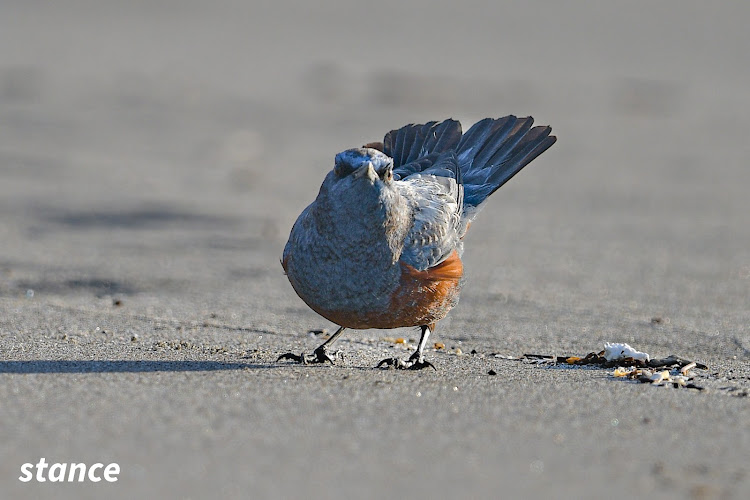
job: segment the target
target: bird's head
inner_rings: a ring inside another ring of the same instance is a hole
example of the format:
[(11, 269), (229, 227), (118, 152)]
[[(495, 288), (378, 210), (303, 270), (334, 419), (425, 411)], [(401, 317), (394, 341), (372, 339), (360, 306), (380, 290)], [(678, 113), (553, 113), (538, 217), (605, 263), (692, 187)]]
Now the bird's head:
[(332, 205), (340, 206), (342, 210), (352, 213), (356, 211), (370, 211), (377, 205), (383, 202), (384, 197), (389, 197), (393, 191), (393, 159), (378, 150), (364, 147), (346, 150), (336, 155), (334, 167), (326, 177), (321, 187), (320, 195)]
[(362, 147), (344, 151), (336, 155), (333, 169), (327, 174), (316, 199), (310, 207), (318, 230), (335, 234), (332, 238), (339, 240), (343, 238), (349, 241), (357, 241), (359, 245), (367, 246), (383, 237), (383, 231), (387, 231), (386, 240), (398, 246), (403, 238), (402, 226), (406, 226), (406, 217), (402, 214), (409, 214), (394, 178), (393, 169), (394, 162), (392, 158), (378, 150), (373, 148)]
[(336, 155), (333, 169), (327, 175), (321, 187), (317, 200), (319, 208), (347, 217), (358, 217), (358, 214), (367, 214), (380, 209), (389, 204), (397, 194), (393, 184), (393, 159), (376, 149), (362, 147), (344, 151)]
[(353, 180), (363, 180), (375, 185), (378, 180), (384, 183), (390, 183), (393, 179), (393, 159), (376, 149), (363, 147), (346, 150), (336, 155), (334, 167), (334, 174), (339, 180), (343, 180), (349, 177)]

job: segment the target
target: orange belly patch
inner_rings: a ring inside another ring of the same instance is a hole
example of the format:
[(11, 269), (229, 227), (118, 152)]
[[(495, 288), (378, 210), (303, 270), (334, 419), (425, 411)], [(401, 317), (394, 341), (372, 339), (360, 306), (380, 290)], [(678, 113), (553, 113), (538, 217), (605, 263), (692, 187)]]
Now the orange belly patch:
[(432, 325), (443, 318), (457, 302), (460, 289), (460, 283), (463, 273), (463, 265), (458, 254), (455, 250), (449, 258), (434, 267), (421, 271), (401, 261), (401, 278), (398, 288), (393, 292), (388, 309), (383, 311), (360, 312), (356, 311), (333, 311), (311, 306), (318, 314), (339, 325), (355, 329), (379, 328), (384, 329), (428, 325)]

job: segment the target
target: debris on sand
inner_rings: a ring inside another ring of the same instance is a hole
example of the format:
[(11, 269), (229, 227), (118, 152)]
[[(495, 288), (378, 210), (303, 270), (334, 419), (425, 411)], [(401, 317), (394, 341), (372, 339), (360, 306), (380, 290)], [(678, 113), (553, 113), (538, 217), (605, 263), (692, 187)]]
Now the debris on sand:
[(642, 360), (648, 362), (650, 358), (648, 354), (636, 350), (626, 343), (610, 343), (608, 342), (603, 345), (605, 346), (604, 357), (610, 362), (630, 357), (630, 358)]
[[(703, 390), (703, 388), (692, 383), (693, 377), (689, 375), (689, 370), (684, 370), (689, 364), (677, 371), (673, 372), (666, 370), (653, 372), (646, 368), (642, 368), (630, 367), (632, 368), (619, 367), (615, 369), (612, 375), (617, 378), (623, 377), (630, 380), (634, 380), (643, 383), (649, 383), (656, 386), (666, 386), (670, 385), (675, 388), (684, 387), (699, 390)], [(694, 367), (696, 363), (690, 363)]]
[(671, 355), (665, 358), (652, 358), (649, 354), (639, 351), (624, 343), (605, 343), (605, 349), (597, 353), (591, 352), (584, 357), (574, 356), (555, 356), (535, 354), (524, 354), (522, 359), (527, 359), (537, 363), (545, 363), (575, 365), (595, 365), (605, 368), (615, 368), (612, 374), (614, 378), (623, 378), (657, 386), (670, 386), (676, 388), (682, 387), (699, 390), (704, 388), (696, 385), (692, 381), (694, 377), (689, 374), (692, 369), (707, 369), (706, 365)]

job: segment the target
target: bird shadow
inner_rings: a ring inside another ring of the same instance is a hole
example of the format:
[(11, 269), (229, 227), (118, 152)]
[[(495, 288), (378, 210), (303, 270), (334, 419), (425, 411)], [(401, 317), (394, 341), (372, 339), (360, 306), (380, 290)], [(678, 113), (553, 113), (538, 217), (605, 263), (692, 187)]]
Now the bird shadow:
[(20, 373), (29, 374), (52, 373), (142, 373), (165, 372), (199, 372), (222, 371), (253, 369), (273, 369), (275, 365), (234, 362), (206, 361), (160, 361), (138, 360), (29, 360), (27, 361), (0, 361), (0, 373)]

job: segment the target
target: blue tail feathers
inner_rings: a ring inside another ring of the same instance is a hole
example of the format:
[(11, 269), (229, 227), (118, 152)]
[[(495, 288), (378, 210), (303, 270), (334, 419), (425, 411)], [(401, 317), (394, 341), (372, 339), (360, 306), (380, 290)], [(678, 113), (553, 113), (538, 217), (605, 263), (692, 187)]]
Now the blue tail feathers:
[(552, 129), (548, 126), (533, 126), (533, 117), (518, 118), (510, 115), (496, 119), (487, 118), (478, 122), (462, 135), (460, 122), (451, 119), (440, 122), (429, 122), (425, 124), (412, 124), (387, 133), (383, 142), (383, 152), (394, 159), (394, 178), (401, 179), (417, 172), (423, 172), (439, 161), (442, 153), (453, 151), (460, 170), (455, 178), (461, 178), (464, 186), (464, 206), (468, 208), (478, 206), (529, 163), (555, 143), (556, 137), (550, 135)]
[(463, 177), (465, 206), (476, 207), (480, 204), (529, 163), (555, 143), (556, 137), (550, 135), (552, 129), (548, 126), (532, 127), (533, 117), (519, 118), (511, 115), (497, 119), (484, 119), (472, 126), (463, 136), (457, 147), (457, 158)]

